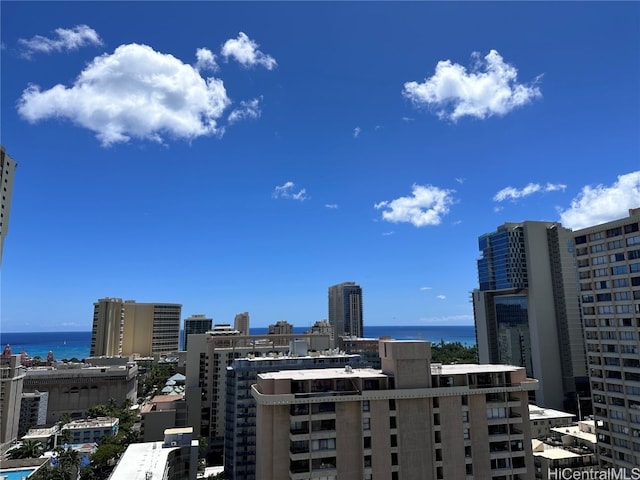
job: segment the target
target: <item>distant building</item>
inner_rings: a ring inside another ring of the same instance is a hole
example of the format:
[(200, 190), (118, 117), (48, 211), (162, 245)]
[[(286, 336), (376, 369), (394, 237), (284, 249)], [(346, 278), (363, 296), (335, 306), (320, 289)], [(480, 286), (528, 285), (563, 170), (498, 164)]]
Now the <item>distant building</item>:
[(335, 343), (334, 334), (334, 329), (332, 325), (325, 319), (314, 322), (313, 326), (305, 333), (309, 334), (313, 334), (328, 335), (328, 344), (320, 350), (325, 350), (334, 347)]
[(25, 371), (20, 362), (20, 355), (13, 355), (8, 344), (4, 351), (0, 357), (0, 447), (19, 438), (18, 437), (21, 400), (25, 375)]
[(574, 231), (572, 246), (575, 250), (583, 321), (598, 445), (599, 462), (602, 468), (625, 468), (629, 470), (640, 465), (640, 216), (640, 208), (629, 211), (629, 217)]
[(197, 314), (189, 317), (184, 320), (184, 346), (183, 350), (187, 351), (188, 341), (188, 336), (191, 334), (199, 334), (204, 333), (211, 329), (213, 320), (210, 318), (206, 318), (205, 314)]
[(165, 429), (163, 441), (139, 443), (134, 443), (129, 445), (111, 474), (108, 480), (196, 480), (197, 476), (199, 441), (193, 438), (192, 427)]
[(225, 476), (230, 480), (256, 480), (256, 439), (256, 403), (251, 394), (251, 385), (255, 384), (259, 373), (287, 370), (331, 368), (344, 368), (348, 365), (354, 368), (362, 366), (359, 356), (334, 353), (324, 354), (309, 352), (305, 341), (292, 340), (288, 355), (269, 356), (241, 358), (235, 359), (227, 369), (226, 390), (224, 463), (225, 467)]
[(117, 435), (119, 428), (119, 419), (114, 417), (99, 417), (97, 418), (88, 418), (75, 420), (62, 426), (61, 431), (63, 434), (66, 430), (70, 435), (70, 443), (74, 444), (95, 443), (99, 442), (102, 438)]
[(50, 367), (34, 367), (26, 370), (23, 389), (26, 392), (48, 392), (47, 424), (57, 423), (62, 414), (67, 413), (74, 419), (86, 417), (87, 410), (96, 405), (105, 404), (112, 398), (118, 405), (128, 399), (135, 404), (137, 397), (137, 378), (138, 368), (136, 364), (132, 362), (125, 365), (103, 366), (89, 366), (85, 364), (68, 364), (60, 363)]
[(234, 325), (234, 329), (240, 332), (241, 335), (250, 335), (250, 317), (248, 312), (243, 312), (235, 315)]
[(334, 347), (337, 347), (338, 337), (346, 335), (360, 337), (364, 337), (363, 318), (363, 305), (362, 288), (354, 282), (345, 282), (328, 288), (328, 319), (330, 324), (334, 329)]
[(251, 391), (257, 405), (256, 428), (256, 478), (267, 480), (315, 478), (340, 479), (439, 479), (492, 478), (533, 479), (534, 471), (527, 407), (528, 391), (537, 388), (537, 381), (526, 377), (524, 368), (498, 365), (443, 365), (430, 363), (430, 343), (419, 341), (380, 341), (381, 370), (342, 368), (282, 371), (260, 374)]
[[(289, 335), (293, 334), (293, 325), (286, 321), (280, 320), (275, 323), (268, 326), (268, 331), (269, 335)], [(279, 337), (275, 341), (277, 345), (286, 345), (289, 343), (285, 337)]]
[(109, 356), (124, 355), (151, 356), (158, 354), (179, 351), (181, 305), (165, 303), (137, 303), (132, 300), (124, 301), (118, 298), (103, 298), (94, 303), (94, 310), (90, 356)]
[(48, 405), (48, 392), (41, 392), (37, 390), (33, 392), (23, 392), (21, 397), (20, 408), (20, 414), (18, 434), (20, 436), (25, 435), (30, 428), (45, 425), (46, 421)]
[(7, 154), (4, 146), (0, 145), (0, 183), (2, 186), (2, 193), (0, 201), (0, 265), (2, 262), (3, 246), (5, 237), (7, 236), (9, 228), (9, 219), (11, 207), (11, 202), (15, 171), (18, 164)]
[(387, 336), (381, 337), (376, 339), (372, 338), (361, 338), (350, 336), (343, 336), (338, 339), (338, 348), (348, 354), (359, 354), (362, 360), (368, 367), (377, 369), (381, 368), (381, 360), (379, 354), (379, 344), (380, 340), (391, 340), (391, 337)]
[(479, 237), (480, 258), (477, 262), (479, 286), (473, 293), (473, 302), (479, 362), (524, 366), (528, 376), (538, 378), (540, 385), (532, 402), (544, 407), (577, 412), (577, 396), (589, 398), (585, 351), (579, 306), (575, 265), (571, 243), (571, 231), (554, 222), (525, 221), (520, 223), (506, 223), (493, 232)]

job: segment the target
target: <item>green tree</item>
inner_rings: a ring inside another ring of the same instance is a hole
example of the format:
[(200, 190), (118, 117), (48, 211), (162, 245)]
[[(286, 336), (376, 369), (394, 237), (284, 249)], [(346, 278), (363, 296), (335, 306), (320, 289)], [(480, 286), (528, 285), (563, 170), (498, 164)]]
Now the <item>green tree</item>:
[(453, 342), (445, 343), (443, 339), (438, 343), (434, 343), (431, 348), (432, 358), (432, 362), (445, 364), (460, 363), (478, 363), (476, 346), (466, 346), (460, 342)]
[(20, 447), (10, 450), (7, 454), (8, 458), (11, 459), (39, 458), (42, 454), (44, 450), (43, 445), (39, 441), (33, 440), (25, 440)]

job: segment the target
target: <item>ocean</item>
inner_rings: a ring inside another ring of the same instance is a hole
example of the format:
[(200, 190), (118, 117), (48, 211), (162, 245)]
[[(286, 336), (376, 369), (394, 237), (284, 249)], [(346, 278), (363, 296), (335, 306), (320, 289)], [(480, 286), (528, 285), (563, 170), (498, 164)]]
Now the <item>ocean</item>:
[[(48, 352), (52, 351), (56, 360), (68, 359), (72, 358), (83, 359), (89, 356), (91, 337), (91, 332), (0, 332), (0, 345), (2, 349), (9, 343), (14, 354), (18, 354), (24, 351), (31, 357), (39, 357), (46, 359)], [(364, 326), (364, 336), (368, 338), (377, 338), (381, 336), (388, 336), (400, 340), (417, 339), (430, 341), (435, 344), (443, 341), (447, 343), (459, 342), (467, 346), (472, 346), (476, 343), (474, 326), (432, 326)], [(268, 333), (268, 327), (250, 328), (252, 334), (264, 334)], [(294, 333), (304, 333), (309, 327), (294, 327)], [(182, 346), (182, 330), (180, 342)]]

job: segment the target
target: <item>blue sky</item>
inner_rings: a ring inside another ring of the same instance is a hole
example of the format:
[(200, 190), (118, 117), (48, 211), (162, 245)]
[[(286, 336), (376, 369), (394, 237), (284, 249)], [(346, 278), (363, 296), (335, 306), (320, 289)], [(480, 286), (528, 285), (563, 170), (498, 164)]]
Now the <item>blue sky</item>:
[(345, 281), (357, 281), (363, 288), (365, 325), (473, 324), (470, 291), (477, 286), (478, 237), (509, 221), (546, 220), (577, 228), (626, 216), (628, 208), (640, 206), (640, 5), (636, 2), (435, 3), (431, 2), (260, 2), (1, 2), (1, 142), (18, 164), (2, 268), (2, 331), (90, 330), (93, 301), (108, 296), (147, 302), (181, 302), (184, 317), (203, 312), (219, 323), (232, 322), (236, 312), (249, 311), (253, 327), (285, 320), (302, 327), (327, 317), (327, 287)]

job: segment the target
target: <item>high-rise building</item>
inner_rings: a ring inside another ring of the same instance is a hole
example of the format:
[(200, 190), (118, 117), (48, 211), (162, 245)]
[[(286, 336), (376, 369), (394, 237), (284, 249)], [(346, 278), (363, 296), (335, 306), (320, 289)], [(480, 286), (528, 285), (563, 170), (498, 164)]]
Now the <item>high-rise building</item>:
[[(472, 292), (479, 362), (524, 366), (528, 376), (539, 380), (540, 388), (535, 393), (535, 404), (545, 407), (578, 412), (578, 396), (589, 399), (585, 351), (578, 300), (577, 282), (571, 237), (571, 231), (554, 222), (538, 222), (528, 221), (520, 223), (506, 223), (494, 232), (479, 237), (480, 258), (477, 263), (480, 287)], [(588, 400), (581, 410), (588, 414)]]
[(279, 335), (275, 334), (253, 335), (241, 335), (229, 325), (215, 325), (212, 331), (202, 334), (191, 336), (189, 351), (187, 353), (185, 389), (188, 415), (188, 424), (194, 427), (194, 435), (206, 438), (213, 455), (222, 455), (225, 431), (226, 401), (226, 387), (227, 369), (235, 359), (249, 356), (258, 357), (273, 357), (287, 354), (291, 341), (296, 339), (306, 342), (309, 350), (320, 350), (317, 346), (327, 344), (327, 335)]
[(0, 447), (17, 439), (19, 427), (21, 400), (25, 375), (25, 369), (20, 362), (20, 355), (13, 355), (8, 345), (0, 356)]
[(2, 257), (4, 240), (8, 233), (10, 210), (15, 171), (17, 164), (6, 152), (5, 147), (0, 144), (0, 183), (2, 187), (2, 193), (0, 201), (0, 264), (2, 261)]
[(421, 341), (380, 341), (381, 370), (352, 368), (282, 371), (260, 374), (251, 391), (257, 405), (256, 422), (256, 478), (267, 480), (319, 478), (330, 479), (466, 479), (534, 479), (534, 470), (528, 413), (528, 392), (538, 387), (537, 381), (526, 377), (525, 368), (499, 365), (443, 365), (430, 363), (430, 343)]
[(234, 328), (239, 331), (241, 335), (250, 335), (250, 318), (248, 312), (243, 312), (235, 315), (234, 324)]
[(288, 354), (275, 356), (274, 355), (257, 357), (253, 355), (246, 358), (235, 359), (227, 370), (224, 458), (225, 476), (230, 480), (256, 480), (256, 441), (256, 403), (251, 394), (251, 385), (256, 384), (257, 374), (274, 371), (327, 368), (344, 368), (348, 365), (354, 368), (364, 367), (358, 355), (349, 355), (333, 352), (308, 352), (306, 340), (293, 340)]
[(334, 327), (334, 347), (336, 347), (340, 336), (347, 335), (359, 337), (363, 337), (363, 306), (362, 291), (361, 287), (354, 282), (345, 282), (328, 288), (328, 317), (329, 323)]
[(103, 298), (94, 303), (94, 312), (90, 356), (105, 356), (128, 355), (151, 356), (160, 353), (178, 352), (179, 348), (181, 304), (157, 303), (137, 303), (132, 300), (124, 301), (118, 298)]
[(599, 461), (602, 468), (624, 468), (629, 469), (640, 466), (640, 224), (640, 208), (630, 210), (628, 217), (599, 225), (574, 231), (573, 236), (579, 281), (579, 286), (594, 413), (598, 444)]
[(189, 317), (184, 320), (184, 345), (183, 350), (187, 351), (188, 341), (188, 336), (191, 334), (200, 334), (205, 333), (211, 329), (213, 320), (210, 318), (206, 318), (205, 314), (197, 314)]

